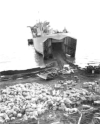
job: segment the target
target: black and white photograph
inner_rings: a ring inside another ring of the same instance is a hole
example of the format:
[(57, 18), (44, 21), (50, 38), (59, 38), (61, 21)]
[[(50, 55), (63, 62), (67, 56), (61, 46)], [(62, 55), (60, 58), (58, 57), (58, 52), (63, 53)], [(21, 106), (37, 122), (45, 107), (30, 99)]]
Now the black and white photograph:
[(0, 0), (0, 124), (100, 124), (100, 0)]

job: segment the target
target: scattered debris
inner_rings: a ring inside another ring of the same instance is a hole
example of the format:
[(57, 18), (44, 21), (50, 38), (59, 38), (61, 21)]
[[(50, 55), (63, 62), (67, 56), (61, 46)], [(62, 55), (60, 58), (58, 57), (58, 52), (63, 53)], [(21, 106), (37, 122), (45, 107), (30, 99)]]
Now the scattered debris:
[(100, 63), (89, 63), (83, 67), (79, 67), (81, 71), (82, 70), (85, 71), (86, 74), (92, 74), (90, 75), (100, 74)]
[(58, 70), (56, 69), (51, 69), (53, 70), (43, 72), (36, 75), (43, 79), (48, 80), (55, 78), (58, 74)]
[[(52, 89), (51, 87), (36, 83), (30, 83), (32, 84), (26, 83), (28, 84), (19, 84), (12, 86), (7, 87), (6, 89), (2, 89), (0, 92), (0, 117), (3, 122), (15, 120), (17, 118), (22, 118), (27, 120), (31, 118), (38, 119), (39, 116), (50, 110), (55, 111), (61, 111), (70, 114), (72, 114), (78, 111), (78, 110), (79, 109), (75, 108), (76, 103), (78, 107), (79, 106), (82, 100), (86, 100), (86, 96), (90, 97), (90, 93), (87, 90), (83, 89), (76, 89), (74, 88), (66, 90), (61, 93), (60, 90)], [(65, 84), (68, 85), (73, 85), (71, 84), (76, 82), (71, 81), (66, 81)], [(64, 83), (60, 85), (62, 85), (65, 83), (63, 82)], [(74, 104), (74, 109), (73, 107)]]
[(83, 85), (83, 87), (88, 89), (99, 94), (100, 94), (100, 84), (99, 86), (98, 82), (84, 82)]
[(63, 66), (63, 69), (58, 71), (58, 73), (63, 75), (67, 74), (71, 74), (74, 73), (74, 70), (67, 64)]
[[(57, 122), (62, 123), (61, 118), (59, 117), (60, 120), (59, 120), (55, 122), (56, 118), (58, 118), (57, 115), (58, 117), (57, 113), (61, 113), (61, 117), (66, 115), (66, 122), (69, 121), (73, 121), (73, 124), (75, 124), (79, 119), (80, 113), (85, 112), (89, 110), (89, 111), (95, 107), (99, 107), (100, 105), (100, 96), (96, 94), (90, 90), (84, 89), (82, 88), (78, 89), (75, 87), (77, 84), (77, 82), (73, 80), (60, 80), (52, 87), (51, 87), (48, 85), (44, 85), (33, 82), (34, 83), (18, 84), (13, 86), (5, 87), (7, 88), (1, 90), (0, 93), (0, 122), (4, 123), (7, 122), (11, 122), (17, 119), (21, 119), (23, 122), (24, 124), (24, 121), (27, 122), (31, 119), (32, 119), (38, 122), (41, 117), (42, 120), (44, 115), (45, 116), (44, 119), (48, 124), (49, 122), (46, 121), (51, 121), (50, 123)], [(97, 81), (95, 82), (88, 82), (88, 84), (94, 86), (98, 86), (98, 82)], [(87, 82), (86, 81), (83, 85), (86, 89), (87, 87)], [(77, 115), (75, 114), (78, 113), (78, 117), (72, 117), (72, 115)], [(80, 116), (80, 120), (82, 119)], [(64, 121), (64, 117), (62, 120)], [(71, 120), (70, 120), (71, 118), (73, 119)], [(82, 116), (83, 118), (83, 113)]]

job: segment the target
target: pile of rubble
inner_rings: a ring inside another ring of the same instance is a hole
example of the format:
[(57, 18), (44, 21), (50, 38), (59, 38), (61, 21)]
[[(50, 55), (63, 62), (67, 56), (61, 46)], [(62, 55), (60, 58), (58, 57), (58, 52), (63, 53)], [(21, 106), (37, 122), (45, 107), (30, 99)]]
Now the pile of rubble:
[(57, 83), (57, 85), (56, 83), (54, 88), (57, 89), (67, 89), (65, 90), (71, 89), (78, 84), (77, 83), (77, 82), (72, 80), (68, 80), (64, 81), (63, 80), (59, 80)]
[(53, 69), (51, 70), (42, 72), (36, 75), (43, 79), (47, 80), (55, 78), (57, 75), (58, 77), (58, 69)]
[(73, 69), (68, 65), (64, 65), (63, 69), (54, 68), (48, 71), (45, 71), (41, 73), (37, 74), (37, 76), (39, 76), (41, 78), (46, 80), (55, 78), (56, 76), (60, 75), (73, 74), (74, 73), (74, 69)]
[(22, 118), (26, 120), (29, 118), (37, 118), (38, 114), (43, 113), (44, 113), (46, 109), (45, 105), (47, 104), (45, 102), (47, 98), (46, 96), (45, 98), (46, 94), (50, 94), (49, 93), (50, 88), (48, 87), (46, 87), (42, 85), (40, 85), (36, 83), (31, 84), (27, 83), (28, 84), (19, 84), (12, 86), (8, 87), (5, 89), (1, 90), (0, 99), (0, 122), (4, 122), (16, 119), (16, 118), (20, 118), (24, 117)]
[(59, 74), (63, 74), (63, 75), (67, 74), (71, 74), (75, 72), (74, 71), (67, 63), (66, 65), (64, 65), (63, 69), (58, 71)]
[(88, 63), (82, 67), (80, 66), (78, 66), (80, 70), (86, 71), (85, 72), (85, 73), (94, 75), (95, 74), (100, 74), (100, 63), (94, 62), (96, 63)]
[[(6, 89), (2, 89), (0, 92), (0, 122), (7, 122), (20, 118), (23, 120), (33, 119), (37, 120), (40, 118), (38, 117), (44, 114), (44, 113), (50, 110), (57, 111), (61, 111), (66, 113), (67, 114), (71, 114), (79, 112), (78, 108), (77, 107), (81, 105), (82, 101), (91, 100), (91, 96), (92, 98), (94, 95), (93, 93), (89, 92), (85, 89), (80, 89), (72, 88), (64, 91), (58, 90), (54, 88), (54, 89), (48, 86), (45, 86), (41, 84), (35, 83), (27, 83), (25, 84), (19, 84), (12, 86), (6, 87)], [(71, 85), (72, 83), (72, 81), (68, 81), (70, 82)], [(65, 83), (68, 84), (68, 82)]]
[(83, 87), (95, 92), (99, 94), (100, 94), (100, 87), (99, 83), (95, 81), (96, 82), (85, 82), (83, 83)]

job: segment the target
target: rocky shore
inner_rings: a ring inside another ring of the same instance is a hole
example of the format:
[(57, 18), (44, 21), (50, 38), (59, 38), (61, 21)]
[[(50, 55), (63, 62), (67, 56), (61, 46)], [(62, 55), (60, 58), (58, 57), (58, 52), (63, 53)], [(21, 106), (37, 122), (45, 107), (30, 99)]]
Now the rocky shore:
[[(0, 87), (0, 121), (1, 123), (14, 124), (20, 124), (24, 123), (35, 124), (37, 123), (42, 124), (55, 124), (62, 124), (66, 123), (71, 124), (69, 123), (76, 124), (81, 124), (85, 123), (88, 124), (92, 123), (93, 120), (95, 124), (100, 123), (99, 119), (100, 113), (100, 88), (99, 84), (100, 80), (99, 75), (97, 76), (88, 77), (82, 72), (75, 67), (68, 64), (64, 68), (60, 69), (59, 70), (59, 67), (57, 72), (58, 76), (55, 77), (51, 80), (44, 80), (36, 75), (37, 74), (46, 71), (54, 69), (54, 67), (47, 66), (42, 68), (34, 71), (33, 70), (24, 72), (25, 73), (18, 73), (11, 75), (11, 73), (7, 75), (3, 75), (4, 73), (3, 72), (1, 76)], [(69, 68), (70, 66), (73, 71), (69, 73), (68, 72), (68, 66)], [(56, 70), (58, 66), (55, 66)]]

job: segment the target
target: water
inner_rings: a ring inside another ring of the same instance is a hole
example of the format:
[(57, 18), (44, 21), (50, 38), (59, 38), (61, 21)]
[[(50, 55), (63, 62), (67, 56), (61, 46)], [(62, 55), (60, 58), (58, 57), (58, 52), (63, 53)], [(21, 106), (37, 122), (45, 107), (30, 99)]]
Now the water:
[[(13, 30), (10, 30), (11, 34), (14, 34), (6, 37), (1, 39), (4, 39), (2, 43), (0, 41), (0, 71), (9, 70), (18, 70), (29, 69), (34, 68), (39, 66), (43, 66), (45, 65), (43, 60), (42, 56), (38, 55), (35, 51), (33, 46), (28, 46), (28, 42), (27, 40), (28, 38), (32, 38), (30, 31), (26, 31), (26, 27), (24, 30), (24, 25), (22, 28), (18, 28), (16, 31), (16, 34), (13, 33)], [(99, 45), (99, 41), (98, 43), (99, 38), (88, 36), (81, 34), (77, 35), (76, 34), (77, 42), (76, 55), (75, 59), (75, 63), (79, 65), (84, 67), (87, 63), (93, 61), (95, 63), (100, 62), (100, 58), (99, 54), (100, 52)], [(94, 42), (90, 42), (93, 41), (94, 39)]]
[[(6, 47), (5, 45), (6, 50), (7, 49), (6, 51), (4, 54), (0, 54), (0, 71), (7, 70), (18, 70), (29, 69), (34, 68), (39, 66), (43, 66), (45, 65), (43, 60), (42, 56), (41, 56), (35, 52), (34, 48), (31, 44), (31, 46), (28, 46), (28, 42), (27, 41), (22, 43), (18, 42), (16, 45), (16, 48), (14, 44), (13, 44), (12, 48), (14, 48), (10, 51), (7, 51), (8, 49)], [(89, 48), (89, 45), (87, 45), (83, 43), (83, 44), (78, 41), (77, 46), (76, 52), (76, 56), (75, 60), (76, 64), (81, 65), (79, 66), (83, 66), (87, 63), (92, 61), (96, 63), (96, 62), (100, 62), (99, 52), (100, 50), (99, 51), (97, 50), (93, 50), (93, 47)]]
[[(99, 0), (96, 1), (86, 0), (80, 2), (79, 0), (74, 1), (62, 0), (56, 1), (51, 1), (51, 0), (47, 2), (46, 0), (41, 1), (41, 2), (37, 0), (35, 4), (35, 1), (15, 1), (11, 0), (9, 1), (0, 1), (0, 71), (7, 70), (13, 70), (17, 69), (18, 70), (22, 69), (33, 68), (39, 66), (44, 65), (43, 59), (36, 54), (33, 47), (27, 45), (27, 39), (31, 37), (27, 35), (26, 27), (29, 25), (33, 26), (38, 19), (50, 21), (51, 26), (55, 29), (60, 29), (62, 30), (65, 26), (68, 30), (70, 34), (70, 31), (78, 40), (75, 62), (80, 65), (84, 67), (84, 64), (89, 62), (92, 61), (96, 62), (100, 62), (100, 54), (99, 56), (100, 51), (99, 46), (100, 36), (100, 19), (99, 17), (100, 13)], [(52, 7), (49, 10), (48, 7)], [(38, 11), (40, 12), (38, 16)], [(57, 5), (56, 7), (55, 9), (55, 5)]]
[(81, 42), (78, 40), (77, 48), (76, 53), (76, 61), (75, 59), (76, 64), (82, 67), (84, 67), (84, 66), (88, 64), (86, 63), (94, 63), (98, 65), (100, 62), (100, 56), (99, 55), (100, 51), (99, 46), (99, 42), (96, 42), (99, 40), (95, 38), (94, 42), (90, 42), (94, 39), (92, 39), (93, 37), (89, 39), (87, 43), (87, 39), (86, 42), (84, 39), (84, 42)]
[(18, 70), (29, 69), (34, 68), (39, 66), (43, 66), (44, 64), (42, 57), (43, 56), (40, 56), (37, 54), (32, 46), (27, 46), (27, 47), (22, 49), (22, 50), (17, 51), (11, 54), (9, 54), (5, 56), (5, 53), (3, 56), (3, 53), (0, 57), (0, 61), (1, 59), (0, 64), (0, 71), (7, 70)]

